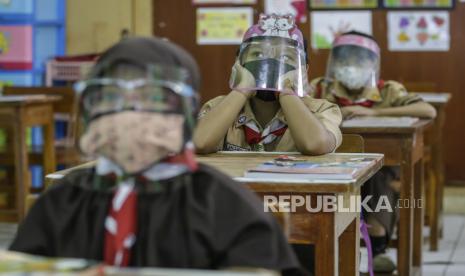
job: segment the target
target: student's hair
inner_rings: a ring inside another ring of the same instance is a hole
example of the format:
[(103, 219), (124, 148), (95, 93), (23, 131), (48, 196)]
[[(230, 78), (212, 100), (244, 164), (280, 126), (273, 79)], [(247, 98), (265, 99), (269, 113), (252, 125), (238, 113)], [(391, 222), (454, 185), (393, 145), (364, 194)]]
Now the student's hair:
[(370, 39), (375, 42), (377, 43), (376, 39), (371, 35), (365, 33), (352, 30), (352, 31), (347, 32), (340, 34), (343, 35), (356, 35), (364, 37)]

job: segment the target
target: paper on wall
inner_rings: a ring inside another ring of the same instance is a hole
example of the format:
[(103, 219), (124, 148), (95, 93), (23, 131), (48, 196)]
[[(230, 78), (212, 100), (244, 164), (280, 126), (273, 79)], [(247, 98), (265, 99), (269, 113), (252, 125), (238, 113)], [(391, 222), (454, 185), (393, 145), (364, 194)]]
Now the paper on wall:
[(432, 11), (416, 11), (414, 12), (389, 12), (387, 17), (388, 23), (388, 47), (390, 51), (448, 51), (450, 47), (449, 13), (445, 11), (440, 11), (436, 12)]
[(335, 37), (339, 34), (354, 30), (372, 35), (372, 13), (369, 11), (316, 11), (310, 13), (311, 19), (311, 43), (313, 49), (329, 49)]

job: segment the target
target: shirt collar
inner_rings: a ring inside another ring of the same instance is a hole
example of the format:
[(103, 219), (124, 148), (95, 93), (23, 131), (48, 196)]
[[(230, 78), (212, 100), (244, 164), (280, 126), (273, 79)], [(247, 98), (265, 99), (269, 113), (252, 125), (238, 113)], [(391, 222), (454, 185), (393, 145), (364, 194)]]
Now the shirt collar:
[[(265, 128), (261, 126), (260, 125), (256, 119), (251, 107), (249, 99), (245, 104), (245, 105), (238, 117), (235, 123), (235, 127), (238, 128), (250, 122), (250, 121), (254, 122), (261, 131)], [(287, 125), (287, 122), (281, 107), (269, 123), (268, 125), (272, 124), (275, 120), (279, 120), (282, 122)]]
[[(188, 165), (180, 164), (172, 164), (164, 162), (156, 164), (149, 169), (143, 172), (142, 175), (149, 180), (156, 181), (168, 179), (179, 175), (189, 171)], [(113, 173), (119, 176), (123, 176), (124, 174), (123, 170), (120, 167), (110, 160), (104, 157), (100, 157), (97, 159), (96, 170), (96, 174), (101, 176), (106, 175)]]

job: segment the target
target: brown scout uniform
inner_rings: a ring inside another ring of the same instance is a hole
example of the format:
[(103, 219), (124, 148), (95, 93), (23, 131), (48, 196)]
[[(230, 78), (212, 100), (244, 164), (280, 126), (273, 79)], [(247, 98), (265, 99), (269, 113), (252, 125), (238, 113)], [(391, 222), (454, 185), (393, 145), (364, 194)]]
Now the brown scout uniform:
[[(404, 106), (423, 101), (418, 95), (412, 93), (408, 93), (403, 85), (395, 81), (380, 81), (377, 88), (367, 88), (358, 95), (350, 95), (345, 87), (338, 82), (325, 82), (323, 78), (317, 78), (312, 81), (310, 85), (310, 95), (316, 98), (321, 98), (337, 104), (341, 107), (354, 105), (358, 105), (370, 108), (384, 108)], [(390, 239), (398, 219), (398, 210), (396, 207), (400, 195), (391, 188), (390, 182), (399, 178), (399, 172), (397, 167), (384, 167), (363, 185), (362, 190), (362, 197), (370, 195), (374, 197), (367, 203), (374, 211), (379, 200), (380, 196), (387, 196), (392, 207), (395, 208), (395, 212), (390, 213), (385, 210), (372, 214), (383, 226), (387, 232), (387, 238)]]
[[(220, 143), (217, 148), (218, 150), (231, 151), (266, 151), (293, 152), (297, 151), (293, 138), (289, 129), (285, 129), (284, 133), (278, 136), (271, 142), (266, 144), (262, 142), (251, 146), (247, 141), (245, 130), (247, 124), (252, 123), (256, 125), (261, 133), (270, 126), (280, 123), (287, 126), (286, 118), (281, 108), (272, 120), (264, 127), (260, 126), (254, 115), (249, 102), (247, 102), (242, 110), (239, 114), (234, 124), (229, 128), (225, 137)], [(327, 130), (333, 134), (336, 140), (336, 149), (342, 143), (342, 135), (339, 126), (342, 120), (342, 116), (339, 108), (334, 104), (332, 104), (325, 100), (315, 99), (305, 95), (302, 99), (305, 104), (320, 121), (324, 125)], [(225, 96), (219, 96), (205, 103), (199, 114), (199, 120), (214, 107), (220, 103)]]

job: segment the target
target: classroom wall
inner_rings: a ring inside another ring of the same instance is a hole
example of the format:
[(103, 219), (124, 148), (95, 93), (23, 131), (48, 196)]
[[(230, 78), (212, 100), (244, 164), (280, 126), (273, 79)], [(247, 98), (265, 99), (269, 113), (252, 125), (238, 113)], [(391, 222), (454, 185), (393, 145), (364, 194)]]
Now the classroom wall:
[(122, 30), (127, 29), (133, 34), (150, 36), (153, 32), (152, 25), (152, 0), (67, 0), (67, 54), (71, 55), (101, 52), (120, 39)]
[[(465, 31), (465, 3), (457, 2), (456, 8), (450, 13), (451, 19), (451, 48), (449, 52), (408, 52), (387, 52), (386, 17), (386, 11), (378, 10), (373, 12), (373, 25), (374, 35), (379, 42), (382, 50), (382, 78), (398, 80), (407, 84), (408, 86), (433, 91), (442, 91), (452, 93), (453, 98), (447, 109), (447, 120), (445, 130), (445, 141), (446, 177), (449, 183), (465, 185), (465, 163), (464, 159), (465, 151), (465, 94), (462, 90), (465, 86)], [(228, 93), (228, 79), (238, 46), (202, 46), (196, 45), (195, 28), (195, 8), (193, 8), (190, 0), (153, 0), (153, 29), (155, 35), (166, 37), (184, 47), (194, 55), (200, 65), (203, 80), (201, 90), (202, 102), (218, 95)], [(324, 75), (328, 51), (316, 51), (310, 50), (310, 69), (309, 74), (311, 78)], [(258, 0), (257, 4), (253, 6), (255, 10), (255, 19), (263, 9), (263, 0)], [(310, 38), (310, 22), (300, 26), (306, 38)], [(215, 5), (220, 8), (226, 5)]]

